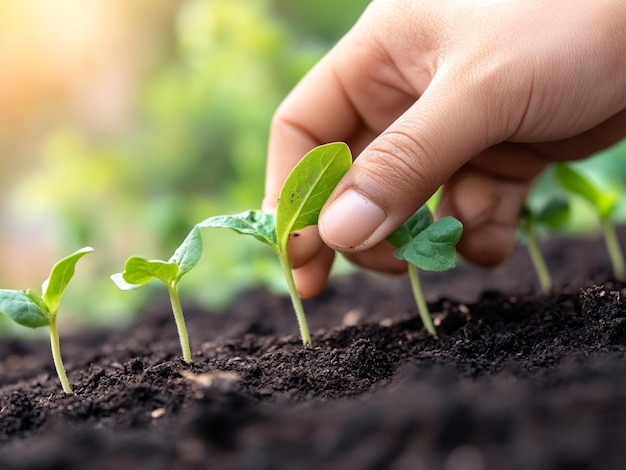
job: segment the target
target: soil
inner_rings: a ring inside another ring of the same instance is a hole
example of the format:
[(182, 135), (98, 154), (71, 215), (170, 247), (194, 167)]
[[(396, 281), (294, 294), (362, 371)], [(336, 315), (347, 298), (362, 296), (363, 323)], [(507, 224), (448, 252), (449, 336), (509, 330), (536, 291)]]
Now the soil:
[(208, 312), (188, 304), (185, 308), (195, 362), (184, 364), (167, 300), (140, 314), (135, 325), (124, 330), (100, 330), (61, 335), (61, 347), (75, 395), (65, 395), (59, 386), (46, 341), (0, 340), (0, 469), (260, 469), (412, 469), (473, 470), (496, 469), (626, 469), (626, 334), (625, 283), (613, 280), (601, 239), (579, 241), (553, 240), (543, 245), (558, 286), (549, 294), (540, 294), (525, 251), (521, 248), (505, 266), (490, 272), (464, 265), (449, 273), (423, 273), (423, 282), (440, 337), (437, 341), (426, 334), (417, 315), (407, 280), (360, 273), (334, 279), (323, 294), (305, 304), (313, 333), (314, 348), (302, 348), (289, 300), (261, 290), (247, 292), (226, 312)]

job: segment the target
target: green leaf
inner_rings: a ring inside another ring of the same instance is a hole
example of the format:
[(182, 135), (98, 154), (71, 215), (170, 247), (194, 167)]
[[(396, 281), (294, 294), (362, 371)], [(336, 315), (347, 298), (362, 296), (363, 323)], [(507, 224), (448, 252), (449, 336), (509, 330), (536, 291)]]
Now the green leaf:
[(123, 274), (125, 273), (116, 273), (112, 275), (111, 274), (110, 278), (116, 285), (120, 289), (126, 291), (133, 290), (142, 287), (143, 284), (133, 284), (129, 283), (124, 279)]
[(579, 172), (564, 164), (558, 164), (556, 167), (556, 172), (557, 178), (564, 188), (587, 199), (592, 205), (596, 206), (601, 197), (597, 189), (588, 178), (586, 178)]
[(536, 216), (535, 212), (532, 210), (528, 204), (525, 204), (522, 209), (520, 213), (520, 218), (522, 222), (522, 223), (529, 224), (534, 224)]
[(445, 217), (430, 225), (419, 233), (411, 240), (406, 244), (397, 249), (394, 254), (397, 258), (402, 259), (424, 270), (431, 271), (443, 271), (451, 269), (456, 265), (456, 246), (462, 234), (462, 224), (456, 219), (452, 217)]
[(276, 234), (275, 216), (269, 213), (260, 211), (246, 211), (241, 213), (232, 215), (223, 215), (211, 217), (199, 223), (198, 227), (229, 228), (241, 234), (250, 235), (262, 242), (267, 244), (276, 251), (278, 248)]
[(133, 256), (126, 261), (124, 273), (111, 276), (111, 278), (118, 286), (121, 290), (129, 290), (145, 284), (153, 279), (157, 279), (167, 285), (177, 280), (179, 272), (179, 268), (176, 263), (159, 260), (147, 260), (141, 257)]
[(195, 267), (201, 258), (203, 249), (201, 229), (195, 225), (182, 243), (176, 250), (173, 255), (169, 260), (170, 263), (175, 263), (179, 266), (178, 280)]
[(292, 232), (308, 226), (317, 224), (320, 211), (333, 190), (351, 166), (352, 158), (349, 147), (345, 143), (337, 142), (319, 146), (307, 153), (293, 169), (287, 178), (281, 191), (276, 213), (276, 232), (280, 251), (285, 252), (289, 236)]
[(605, 191), (599, 186), (595, 184), (592, 179), (575, 170), (569, 166), (564, 164), (556, 164), (556, 177), (566, 190), (581, 196), (594, 206), (602, 219), (608, 219), (615, 208), (619, 199), (619, 194), (612, 190)]
[(397, 248), (399, 248), (407, 244), (420, 233), (433, 223), (433, 219), (432, 214), (428, 206), (423, 205), (400, 227), (390, 235), (387, 237), (387, 241)]
[(9, 317), (18, 324), (29, 327), (35, 328), (49, 325), (50, 321), (44, 309), (25, 292), (21, 291), (13, 290), (0, 289), (0, 312)]
[(37, 294), (37, 293), (30, 289), (26, 289), (26, 293), (32, 301), (36, 303), (45, 313), (48, 309), (41, 295)]
[(86, 254), (92, 252), (93, 248), (89, 247), (85, 247), (66, 257), (61, 260), (54, 265), (48, 278), (42, 285), (43, 300), (48, 309), (48, 311), (51, 315), (55, 315), (61, 298), (64, 291), (75, 273), (75, 267), (78, 260)]
[(536, 222), (552, 229), (564, 226), (569, 221), (570, 215), (570, 206), (567, 200), (560, 198), (554, 198), (547, 203), (536, 216)]

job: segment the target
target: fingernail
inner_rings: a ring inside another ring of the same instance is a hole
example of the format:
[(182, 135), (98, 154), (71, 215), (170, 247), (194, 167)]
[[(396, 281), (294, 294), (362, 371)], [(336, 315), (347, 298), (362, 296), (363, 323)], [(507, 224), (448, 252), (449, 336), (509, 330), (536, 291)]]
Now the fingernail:
[(353, 249), (361, 247), (378, 227), (382, 224), (386, 217), (385, 212), (371, 201), (355, 190), (349, 189), (341, 195), (328, 207), (324, 211), (320, 217), (319, 224), (320, 232), (325, 241), (334, 248), (341, 249)]

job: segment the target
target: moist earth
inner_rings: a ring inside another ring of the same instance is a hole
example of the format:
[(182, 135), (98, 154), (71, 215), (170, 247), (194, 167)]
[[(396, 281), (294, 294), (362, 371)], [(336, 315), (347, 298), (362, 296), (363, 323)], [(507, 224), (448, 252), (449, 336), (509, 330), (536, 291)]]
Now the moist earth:
[(506, 265), (490, 272), (463, 264), (449, 273), (422, 273), (424, 287), (440, 338), (430, 338), (421, 325), (407, 280), (358, 272), (333, 279), (324, 293), (305, 303), (315, 347), (303, 348), (289, 300), (261, 289), (245, 292), (227, 311), (211, 312), (193, 305), (185, 305), (194, 363), (182, 362), (175, 326), (166, 298), (140, 313), (132, 326), (121, 330), (90, 330), (61, 336), (61, 348), (75, 395), (62, 393), (45, 340), (0, 339), (0, 469), (268, 469), (424, 469), (461, 470), (506, 469), (626, 469), (626, 283), (613, 278), (601, 239), (551, 239), (543, 247), (556, 282), (553, 291), (541, 294), (523, 246)]

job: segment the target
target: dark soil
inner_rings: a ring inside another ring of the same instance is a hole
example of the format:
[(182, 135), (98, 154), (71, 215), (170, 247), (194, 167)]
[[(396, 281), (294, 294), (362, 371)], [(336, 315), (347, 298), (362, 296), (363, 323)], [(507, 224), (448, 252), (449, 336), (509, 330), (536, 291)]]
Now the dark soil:
[(167, 302), (140, 315), (135, 326), (123, 331), (94, 331), (62, 336), (62, 350), (75, 395), (67, 396), (60, 390), (46, 341), (0, 340), (0, 469), (276, 469), (439, 469), (446, 470), (521, 469), (626, 469), (626, 308), (623, 300), (626, 284), (610, 279), (605, 249), (598, 239), (569, 243), (556, 239), (545, 247), (558, 287), (548, 295), (539, 295), (525, 251), (520, 250), (507, 265), (493, 272), (462, 266), (450, 273), (424, 274), (424, 283), (441, 339), (431, 339), (421, 326), (406, 279), (357, 274), (333, 280), (326, 292), (305, 304), (313, 331), (314, 349), (303, 349), (289, 301), (263, 291), (247, 292), (228, 312), (213, 314), (185, 306), (195, 363), (187, 365), (181, 359), (174, 323)]

